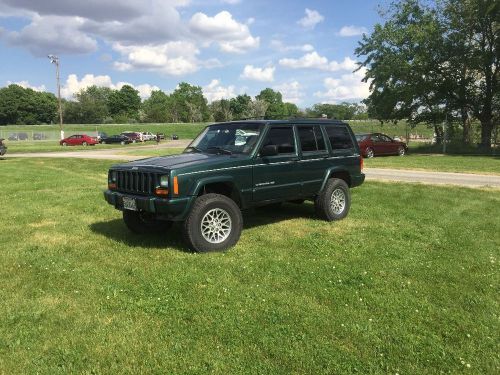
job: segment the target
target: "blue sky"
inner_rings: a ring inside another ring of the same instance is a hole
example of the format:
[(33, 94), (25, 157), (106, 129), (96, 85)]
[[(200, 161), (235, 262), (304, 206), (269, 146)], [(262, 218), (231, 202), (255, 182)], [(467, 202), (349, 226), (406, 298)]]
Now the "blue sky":
[(1, 57), (0, 86), (15, 83), (43, 90), (55, 92), (54, 68), (47, 59), (46, 54), (58, 54), (61, 62), (62, 95), (69, 98), (80, 89), (92, 84), (118, 88), (126, 82), (136, 87), (145, 99), (154, 88), (170, 93), (181, 80), (201, 86), (209, 101), (245, 93), (254, 96), (263, 88), (270, 87), (282, 91), (285, 100), (293, 102), (304, 108), (318, 102), (356, 102), (368, 96), (368, 85), (361, 82), (363, 71), (352, 73), (356, 66), (354, 51), (363, 32), (370, 32), (375, 24), (381, 21), (377, 11), (378, 7), (388, 5), (386, 0), (317, 1), (211, 0), (82, 0), (0, 0), (0, 51)]

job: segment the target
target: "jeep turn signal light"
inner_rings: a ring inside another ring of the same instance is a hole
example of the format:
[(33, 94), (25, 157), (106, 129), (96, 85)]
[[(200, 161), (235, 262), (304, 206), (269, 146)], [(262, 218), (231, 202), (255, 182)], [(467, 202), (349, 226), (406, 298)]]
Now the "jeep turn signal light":
[(364, 161), (363, 156), (360, 156), (360, 170), (363, 171), (364, 165)]
[(168, 194), (168, 189), (163, 188), (159, 187), (158, 186), (155, 190), (155, 194), (159, 196), (165, 196), (165, 198)]
[(178, 178), (176, 175), (173, 180), (173, 191), (174, 195), (178, 195), (179, 193), (178, 182)]
[(114, 183), (110, 182), (109, 184), (108, 182), (108, 189), (116, 189), (117, 186), (116, 183)]

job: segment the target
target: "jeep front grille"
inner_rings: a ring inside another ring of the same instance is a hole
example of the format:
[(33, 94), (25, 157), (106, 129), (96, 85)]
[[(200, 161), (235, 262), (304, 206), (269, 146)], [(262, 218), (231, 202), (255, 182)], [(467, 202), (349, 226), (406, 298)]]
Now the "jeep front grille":
[(117, 190), (125, 192), (139, 194), (150, 195), (154, 193), (156, 186), (159, 186), (159, 175), (154, 173), (134, 171), (116, 171), (117, 175), (116, 183), (117, 185)]

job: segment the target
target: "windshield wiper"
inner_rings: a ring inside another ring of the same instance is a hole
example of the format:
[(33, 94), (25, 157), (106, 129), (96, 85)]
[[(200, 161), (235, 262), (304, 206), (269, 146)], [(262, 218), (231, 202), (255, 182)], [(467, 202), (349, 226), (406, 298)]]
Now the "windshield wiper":
[(215, 150), (225, 154), (231, 155), (232, 153), (232, 151), (228, 150), (218, 146), (212, 146), (214, 147), (209, 147), (205, 150), (207, 151), (210, 150)]

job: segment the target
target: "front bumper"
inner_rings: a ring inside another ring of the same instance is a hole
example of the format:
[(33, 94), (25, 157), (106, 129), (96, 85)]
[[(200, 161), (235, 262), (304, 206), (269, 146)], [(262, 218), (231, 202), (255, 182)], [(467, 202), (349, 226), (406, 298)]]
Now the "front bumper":
[(181, 221), (185, 220), (191, 206), (194, 197), (189, 196), (184, 198), (165, 199), (156, 197), (145, 196), (122, 193), (110, 190), (104, 190), (104, 196), (106, 201), (117, 209), (119, 210), (123, 210), (123, 197), (125, 196), (135, 199), (138, 210), (152, 213), (158, 215), (167, 220), (176, 221)]

